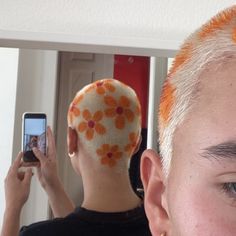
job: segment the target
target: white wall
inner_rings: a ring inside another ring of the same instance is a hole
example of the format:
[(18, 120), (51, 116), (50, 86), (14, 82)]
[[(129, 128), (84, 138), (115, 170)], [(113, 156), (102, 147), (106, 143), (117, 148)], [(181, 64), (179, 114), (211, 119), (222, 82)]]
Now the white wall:
[[(15, 116), (14, 139), (13, 151), (14, 157), (21, 147), (21, 119), (22, 115), (25, 111), (40, 112), (44, 112), (47, 114), (48, 124), (54, 127), (55, 103), (56, 96), (57, 66), (57, 51), (29, 50), (20, 50), (19, 55), (19, 67), (16, 100)], [(47, 219), (48, 215), (48, 202), (47, 197), (37, 180), (36, 171), (35, 172), (31, 186), (30, 196), (23, 210), (21, 220), (21, 224), (26, 225), (41, 220)]]
[(1, 83), (0, 88), (0, 106), (1, 110), (0, 115), (0, 151), (1, 155), (0, 160), (0, 217), (0, 229), (1, 227), (3, 214), (5, 206), (4, 185), (4, 180), (12, 160), (12, 148), (13, 138), (14, 122), (16, 90), (17, 79), (18, 63), (18, 57), (19, 51), (18, 49), (0, 48), (0, 79)]
[[(143, 55), (144, 54), (164, 56), (172, 56), (186, 36), (219, 11), (231, 5), (235, 4), (235, 0), (170, 0), (166, 1), (162, 0), (97, 0), (52, 0), (48, 1), (40, 0), (36, 1), (26, 0), (16, 1), (0, 0), (0, 45), (10, 45), (20, 47), (30, 47), (47, 48), (77, 51), (84, 51), (106, 53), (130, 53)], [(114, 45), (120, 47), (105, 47), (105, 45)]]

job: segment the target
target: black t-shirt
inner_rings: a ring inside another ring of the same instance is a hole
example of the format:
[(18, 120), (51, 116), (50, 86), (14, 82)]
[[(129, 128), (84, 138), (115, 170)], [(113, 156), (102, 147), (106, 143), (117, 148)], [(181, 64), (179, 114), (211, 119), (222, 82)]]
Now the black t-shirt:
[(125, 212), (111, 213), (105, 213), (88, 210), (79, 206), (76, 210), (65, 218), (58, 218), (51, 220), (39, 222), (28, 226), (22, 227), (20, 232), (20, 236), (37, 236), (41, 235), (46, 236), (91, 236), (89, 235), (98, 236), (152, 236), (149, 229), (148, 222), (144, 210), (143, 206)]

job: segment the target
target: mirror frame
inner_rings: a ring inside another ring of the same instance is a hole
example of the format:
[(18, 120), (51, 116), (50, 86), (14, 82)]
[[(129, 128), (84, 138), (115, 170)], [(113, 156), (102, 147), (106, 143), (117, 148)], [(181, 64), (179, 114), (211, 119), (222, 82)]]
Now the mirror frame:
[(24, 49), (31, 49), (52, 50), (61, 51), (84, 52), (110, 54), (135, 55), (140, 56), (170, 57), (174, 57), (179, 47), (180, 43), (179, 41), (168, 41), (152, 39), (143, 37), (144, 38), (136, 37), (126, 37), (122, 38), (118, 37), (102, 36), (95, 35), (95, 36), (82, 35), (62, 34), (54, 33), (34, 32), (14, 31), (0, 30), (0, 47), (8, 47)]

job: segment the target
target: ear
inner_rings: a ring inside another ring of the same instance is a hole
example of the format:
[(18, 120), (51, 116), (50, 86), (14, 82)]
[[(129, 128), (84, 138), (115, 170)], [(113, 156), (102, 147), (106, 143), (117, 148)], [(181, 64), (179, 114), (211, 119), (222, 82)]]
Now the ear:
[(149, 149), (144, 151), (141, 158), (141, 166), (140, 164), (141, 172), (141, 177), (144, 188), (144, 202), (145, 210), (149, 223), (150, 228), (153, 235), (160, 235), (164, 232), (169, 232), (169, 220), (168, 215), (163, 203), (166, 201), (165, 196), (164, 176), (162, 172), (161, 163), (159, 155), (153, 150)]
[(78, 136), (76, 130), (70, 127), (68, 127), (67, 132), (67, 137), (68, 153), (70, 154), (77, 153), (78, 151)]

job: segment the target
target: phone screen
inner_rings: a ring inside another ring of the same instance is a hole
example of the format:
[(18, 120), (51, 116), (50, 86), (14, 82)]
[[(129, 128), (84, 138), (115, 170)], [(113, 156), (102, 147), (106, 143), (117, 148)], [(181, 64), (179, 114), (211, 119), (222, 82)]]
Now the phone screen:
[(43, 154), (46, 154), (46, 116), (45, 114), (31, 113), (26, 113), (24, 114), (23, 123), (24, 121), (23, 130), (23, 143), (24, 161), (29, 162), (38, 161), (38, 160), (35, 156), (32, 150), (33, 147), (37, 147)]

